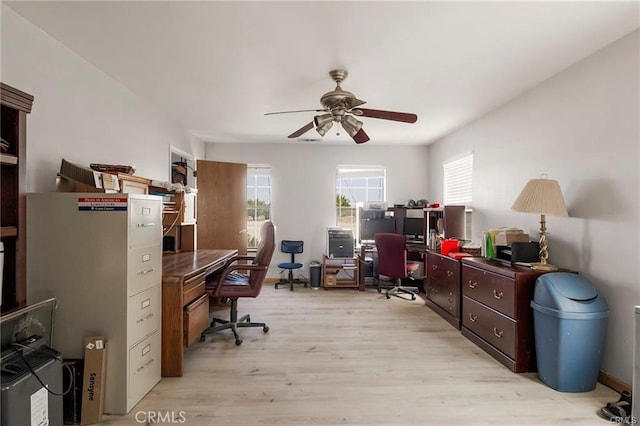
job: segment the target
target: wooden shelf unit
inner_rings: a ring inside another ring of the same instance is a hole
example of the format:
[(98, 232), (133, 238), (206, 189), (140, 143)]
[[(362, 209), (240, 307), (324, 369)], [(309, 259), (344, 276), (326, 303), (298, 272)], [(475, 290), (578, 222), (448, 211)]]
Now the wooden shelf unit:
[(330, 258), (325, 255), (323, 258), (323, 281), (325, 289), (332, 288), (359, 288), (359, 260), (357, 257), (345, 258)]
[(0, 135), (2, 139), (2, 147), (0, 157), (0, 181), (1, 185), (0, 206), (0, 237), (4, 247), (4, 266), (2, 270), (2, 314), (26, 306), (26, 206), (25, 202), (26, 184), (26, 116), (31, 112), (33, 101), (33, 96), (0, 82)]

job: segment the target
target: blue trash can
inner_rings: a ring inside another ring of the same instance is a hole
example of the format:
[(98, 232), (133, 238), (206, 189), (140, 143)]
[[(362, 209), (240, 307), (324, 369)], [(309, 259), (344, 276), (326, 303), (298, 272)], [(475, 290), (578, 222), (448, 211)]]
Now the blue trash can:
[(595, 389), (599, 371), (604, 343), (608, 313), (606, 302), (594, 287), (583, 277), (577, 274), (564, 272), (555, 272), (542, 275), (537, 279), (534, 292), (534, 298), (531, 304), (534, 315), (535, 343), (539, 378), (550, 387), (562, 392), (586, 392)]

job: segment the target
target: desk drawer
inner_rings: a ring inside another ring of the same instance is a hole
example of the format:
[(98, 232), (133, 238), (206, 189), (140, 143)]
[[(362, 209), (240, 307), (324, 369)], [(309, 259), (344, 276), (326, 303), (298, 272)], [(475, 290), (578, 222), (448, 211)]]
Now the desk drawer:
[(186, 306), (204, 294), (205, 294), (205, 285), (206, 285), (204, 280), (196, 280), (185, 283), (183, 289), (183, 302), (184, 306)]
[(161, 245), (158, 244), (153, 246), (141, 247), (130, 250), (128, 254), (128, 295), (133, 295), (152, 287), (161, 283), (162, 279), (162, 252)]
[(191, 345), (195, 340), (199, 338), (201, 334), (209, 325), (209, 310), (208, 295), (205, 294), (184, 308), (184, 347)]
[(512, 359), (516, 359), (516, 322), (510, 318), (503, 315), (470, 298), (465, 296), (463, 299), (463, 326), (472, 331), (486, 341)]
[(161, 375), (161, 332), (157, 331), (147, 338), (129, 350), (129, 388), (130, 390), (127, 407), (132, 407), (136, 404), (160, 381)]
[(512, 318), (515, 318), (515, 282), (514, 280), (504, 276), (470, 267), (465, 265), (462, 269), (462, 284), (463, 294), (480, 302)]
[(127, 342), (128, 346), (132, 345), (148, 335), (161, 328), (161, 318), (162, 314), (161, 301), (161, 285), (156, 286), (130, 297), (128, 303), (128, 314), (127, 321), (128, 325)]

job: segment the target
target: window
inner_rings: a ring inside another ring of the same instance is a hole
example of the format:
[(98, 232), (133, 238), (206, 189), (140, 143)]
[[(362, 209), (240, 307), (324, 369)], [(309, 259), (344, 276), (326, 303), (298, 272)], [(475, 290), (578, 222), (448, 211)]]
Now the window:
[(336, 226), (347, 229), (351, 229), (357, 236), (357, 229), (356, 218), (358, 205), (368, 201), (385, 201), (386, 197), (385, 188), (385, 168), (378, 166), (339, 166), (337, 171), (336, 180)]
[(455, 205), (466, 205), (465, 219), (466, 233), (465, 239), (471, 240), (472, 230), (472, 192), (473, 170), (473, 154), (469, 154), (463, 157), (443, 164), (444, 172), (444, 196), (443, 198), (444, 204)]
[(264, 222), (271, 219), (271, 166), (248, 165), (247, 170), (247, 243), (248, 249), (256, 249), (260, 241), (260, 228)]

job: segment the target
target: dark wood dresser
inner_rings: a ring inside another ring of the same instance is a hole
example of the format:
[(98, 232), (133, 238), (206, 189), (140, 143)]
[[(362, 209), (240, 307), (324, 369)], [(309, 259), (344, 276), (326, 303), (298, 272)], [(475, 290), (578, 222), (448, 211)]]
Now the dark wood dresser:
[(428, 251), (425, 266), (425, 272), (426, 278), (425, 283), (426, 303), (429, 307), (452, 325), (458, 329), (461, 327), (461, 320), (460, 316), (461, 312), (461, 265), (460, 261), (433, 251)]
[(530, 303), (533, 298), (536, 279), (542, 272), (519, 266), (510, 266), (496, 260), (481, 258), (466, 258), (462, 261), (462, 334), (514, 372), (523, 372), (536, 371), (533, 313)]

